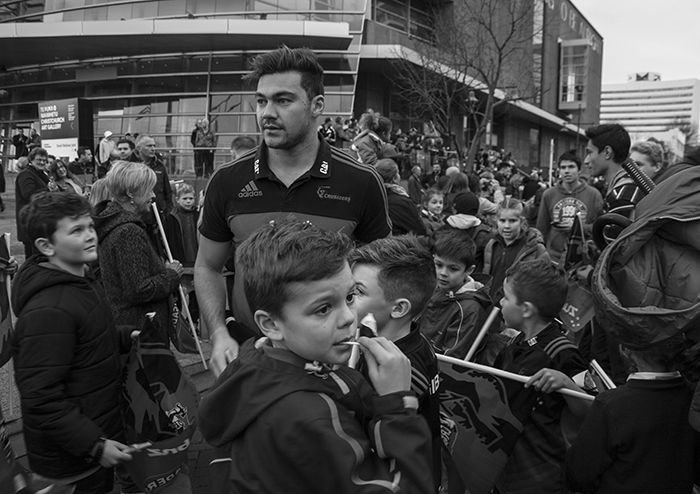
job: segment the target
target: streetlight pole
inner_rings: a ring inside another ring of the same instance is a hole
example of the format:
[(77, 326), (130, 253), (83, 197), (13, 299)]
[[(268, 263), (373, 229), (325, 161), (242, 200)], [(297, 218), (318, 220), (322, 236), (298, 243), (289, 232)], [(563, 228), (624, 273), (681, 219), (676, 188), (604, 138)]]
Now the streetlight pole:
[(580, 102), (579, 102), (578, 106), (577, 121), (576, 142), (576, 152), (578, 156), (579, 148), (580, 129), (581, 119), (581, 112), (582, 106)]

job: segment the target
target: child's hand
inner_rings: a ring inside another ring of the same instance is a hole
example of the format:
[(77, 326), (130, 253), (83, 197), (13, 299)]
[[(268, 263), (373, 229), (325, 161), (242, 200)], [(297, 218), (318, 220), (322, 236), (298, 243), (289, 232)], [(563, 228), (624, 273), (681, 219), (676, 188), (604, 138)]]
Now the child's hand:
[(184, 270), (183, 266), (182, 265), (179, 261), (173, 259), (173, 263), (169, 262), (166, 261), (165, 265), (166, 269), (171, 269), (175, 271), (177, 273), (178, 277), (182, 277)]
[(532, 376), (530, 378), (525, 384), (526, 389), (531, 386), (541, 392), (550, 393), (562, 388), (578, 389), (572, 379), (561, 372), (553, 369), (543, 368)]
[(123, 452), (129, 447), (121, 443), (106, 438), (102, 455), (99, 461), (100, 465), (105, 468), (110, 468), (122, 462), (131, 460), (132, 456), (130, 454)]
[(0, 258), (0, 268), (6, 275), (13, 276), (17, 273), (18, 267), (18, 262), (13, 256), (8, 259)]
[(410, 391), (411, 373), (411, 365), (409, 360), (398, 348), (394, 343), (383, 337), (370, 338), (362, 337), (358, 340), (362, 346), (367, 364), (370, 379), (375, 389), (380, 396), (400, 391)]

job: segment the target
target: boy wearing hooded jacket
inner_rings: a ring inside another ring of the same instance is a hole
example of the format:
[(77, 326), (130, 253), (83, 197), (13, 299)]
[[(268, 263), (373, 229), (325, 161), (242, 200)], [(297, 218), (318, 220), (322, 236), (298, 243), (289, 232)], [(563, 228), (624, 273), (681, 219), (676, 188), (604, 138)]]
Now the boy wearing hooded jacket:
[(45, 192), (34, 196), (24, 213), (29, 238), (38, 254), (29, 258), (16, 275), (12, 297), (13, 309), (18, 316), (12, 347), (16, 382), (20, 393), (23, 418), (23, 429), (30, 467), (34, 473), (53, 484), (74, 487), (74, 494), (102, 494), (111, 491), (114, 465), (132, 459), (127, 447), (118, 440), (123, 430), (119, 404), (121, 367), (119, 349), (128, 350), (130, 340), (127, 331), (118, 336), (109, 308), (99, 283), (88, 273), (87, 264), (97, 260), (97, 239), (87, 199), (72, 193)]
[(564, 252), (575, 217), (578, 213), (585, 230), (590, 230), (592, 224), (603, 211), (603, 199), (600, 193), (580, 179), (581, 161), (574, 153), (566, 152), (559, 157), (558, 164), (560, 179), (557, 185), (546, 190), (543, 194), (537, 218), (537, 229), (542, 233), (551, 259), (558, 261)]
[[(200, 406), (200, 427), (205, 440), (229, 456), (230, 462), (216, 461), (226, 475), (222, 486), (214, 492), (243, 494), (304, 493), (364, 493), (397, 492), (419, 494), (432, 492), (430, 433), (424, 418), (416, 413), (419, 401), (410, 390), (411, 372), (410, 362), (391, 341), (381, 337), (356, 339), (355, 283), (347, 260), (350, 239), (338, 232), (324, 232), (307, 222), (268, 223), (237, 248), (236, 260), (243, 278), (244, 292), (254, 312), (254, 319), (265, 339), (245, 341), (237, 358), (229, 364)], [(374, 390), (359, 372), (346, 366), (353, 347), (359, 343), (363, 351)]]
[[(438, 232), (434, 248), (434, 260), (437, 278), (437, 287), (418, 323), (420, 330), (428, 339), (437, 353), (461, 359), (465, 357), (474, 342), (479, 330), (487, 318), (493, 304), (484, 285), (470, 276), (474, 270), (475, 245), (468, 233), (457, 230), (443, 230)], [(496, 343), (492, 338), (485, 338), (480, 348), (473, 361), (487, 363), (498, 353), (492, 346)]]

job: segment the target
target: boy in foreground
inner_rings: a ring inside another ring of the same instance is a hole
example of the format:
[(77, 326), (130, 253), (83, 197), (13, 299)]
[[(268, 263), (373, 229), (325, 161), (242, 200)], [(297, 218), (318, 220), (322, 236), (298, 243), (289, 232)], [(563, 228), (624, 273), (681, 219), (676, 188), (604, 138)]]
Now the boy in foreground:
[(700, 456), (700, 434), (694, 431), (686, 419), (690, 405), (692, 392), (687, 385), (687, 380), (676, 370), (683, 361), (682, 354), (689, 345), (681, 333), (649, 348), (639, 349), (621, 347), (622, 356), (629, 361), (633, 370), (624, 385), (604, 392), (597, 396), (579, 432), (577, 439), (567, 454), (567, 485), (576, 492), (628, 494), (648, 493), (683, 494), (693, 492), (693, 483), (700, 481), (700, 472), (697, 467)]
[(376, 240), (351, 252), (349, 259), (356, 284), (356, 301), (359, 321), (371, 313), (376, 320), (378, 336), (384, 337), (393, 342), (409, 358), (411, 365), (411, 388), (417, 395), (419, 402), (418, 413), (424, 416), (429, 426), (432, 436), (434, 492), (439, 488), (441, 477), (439, 399), (437, 392), (439, 385), (437, 358), (429, 342), (420, 332), (414, 321), (422, 312), (436, 285), (435, 271), (431, 253), (413, 236), (398, 236)]
[[(114, 465), (132, 459), (127, 447), (118, 441), (123, 429), (119, 406), (121, 369), (117, 331), (100, 285), (89, 273), (87, 265), (97, 260), (97, 239), (87, 199), (69, 192), (46, 192), (34, 196), (24, 212), (28, 238), (38, 254), (27, 259), (15, 277), (12, 306), (18, 316), (13, 344), (15, 377), (21, 398), (23, 429), (31, 470), (44, 482), (74, 488), (73, 494), (100, 494), (111, 492)], [(123, 333), (121, 345), (125, 351), (130, 347), (128, 333)]]
[(243, 276), (244, 291), (264, 340), (245, 342), (237, 359), (225, 369), (211, 393), (203, 399), (200, 409), (200, 425), (204, 438), (212, 445), (229, 450), (231, 461), (227, 493), (372, 493), (395, 492), (423, 494), (432, 491), (430, 435), (424, 419), (415, 412), (419, 403), (410, 389), (411, 374), (410, 361), (386, 338), (359, 338), (374, 390), (358, 372), (346, 366), (356, 334), (355, 285), (347, 260), (350, 245), (344, 234), (322, 231), (307, 222), (270, 223), (253, 234), (237, 249), (238, 276)]
[(502, 313), (506, 326), (522, 332), (497, 356), (494, 367), (532, 377), (525, 385), (510, 381), (506, 382), (509, 404), (518, 417), (528, 417), (507, 464), (496, 485), (500, 494), (557, 494), (565, 492), (564, 479), (565, 443), (561, 428), (561, 416), (566, 406), (577, 416), (586, 414), (588, 402), (553, 392), (563, 387), (581, 391), (574, 383), (571, 377), (587, 369), (587, 364), (574, 344), (565, 337), (555, 319), (565, 302), (567, 287), (565, 276), (546, 259), (518, 262), (508, 270), (503, 284), (504, 296), (501, 301)]

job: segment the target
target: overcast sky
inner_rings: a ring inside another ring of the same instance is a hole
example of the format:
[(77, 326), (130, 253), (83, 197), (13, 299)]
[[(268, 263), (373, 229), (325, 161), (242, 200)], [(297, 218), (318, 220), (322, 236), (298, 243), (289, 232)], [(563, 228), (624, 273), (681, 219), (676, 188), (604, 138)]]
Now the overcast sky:
[(603, 83), (625, 83), (629, 74), (639, 72), (659, 72), (663, 80), (674, 80), (692, 78), (700, 78), (700, 29), (698, 25), (700, 18), (700, 0), (573, 0), (574, 4), (600, 34), (603, 38)]

